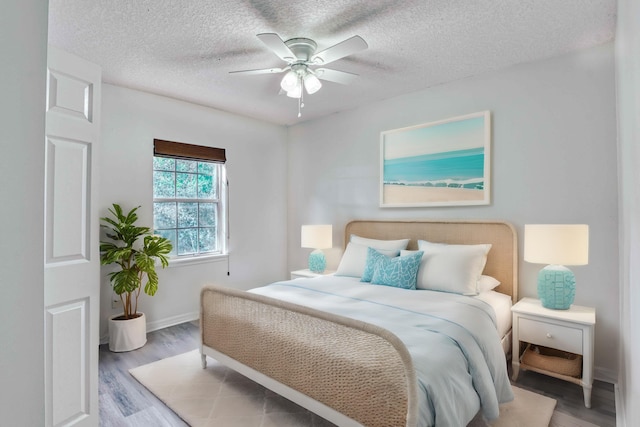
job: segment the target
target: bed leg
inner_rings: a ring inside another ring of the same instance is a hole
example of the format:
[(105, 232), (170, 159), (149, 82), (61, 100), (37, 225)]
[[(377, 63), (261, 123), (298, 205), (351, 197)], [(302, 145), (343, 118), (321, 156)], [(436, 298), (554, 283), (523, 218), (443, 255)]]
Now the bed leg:
[(206, 369), (207, 365), (206, 354), (202, 353), (201, 354), (201, 361), (202, 369)]

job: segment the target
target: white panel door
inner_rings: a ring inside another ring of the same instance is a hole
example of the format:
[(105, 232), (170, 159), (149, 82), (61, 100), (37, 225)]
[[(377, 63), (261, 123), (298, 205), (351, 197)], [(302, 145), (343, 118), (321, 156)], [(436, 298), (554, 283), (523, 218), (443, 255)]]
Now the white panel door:
[(98, 66), (49, 45), (48, 57), (46, 121), (45, 226), (45, 411), (46, 426), (99, 426), (98, 397), (98, 370), (100, 270), (99, 253), (99, 220), (96, 206), (97, 153), (100, 134), (101, 71)]

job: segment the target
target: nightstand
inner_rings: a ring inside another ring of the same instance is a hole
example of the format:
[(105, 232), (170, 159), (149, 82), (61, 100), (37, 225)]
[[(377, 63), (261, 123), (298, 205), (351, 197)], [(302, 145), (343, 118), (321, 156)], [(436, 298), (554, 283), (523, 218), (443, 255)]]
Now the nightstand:
[(326, 270), (322, 273), (316, 273), (312, 272), (308, 269), (305, 269), (301, 270), (291, 271), (291, 280), (299, 278), (312, 278), (326, 275), (331, 274), (335, 272), (334, 270)]
[[(513, 321), (513, 356), (512, 360), (513, 372), (513, 381), (517, 380), (519, 369), (535, 371), (583, 386), (584, 400), (586, 408), (591, 408), (591, 394), (593, 379), (595, 308), (573, 305), (567, 310), (555, 310), (544, 308), (539, 299), (524, 298), (512, 307)], [(527, 344), (533, 344), (582, 356), (582, 377), (569, 376), (523, 363), (521, 359), (521, 347)]]

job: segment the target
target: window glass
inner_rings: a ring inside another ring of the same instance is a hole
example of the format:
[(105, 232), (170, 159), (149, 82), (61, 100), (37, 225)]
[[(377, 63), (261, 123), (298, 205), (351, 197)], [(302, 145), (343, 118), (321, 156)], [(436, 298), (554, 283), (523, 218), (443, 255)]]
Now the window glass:
[(165, 229), (176, 228), (176, 220), (177, 216), (176, 203), (174, 202), (154, 202), (154, 229)]
[(159, 157), (155, 156), (153, 164), (154, 164), (154, 170), (171, 171), (175, 171), (175, 159), (163, 157)]
[(184, 255), (193, 254), (197, 253), (198, 243), (197, 239), (198, 235), (197, 232), (198, 232), (197, 228), (188, 228), (184, 229), (178, 229), (177, 236), (178, 234), (178, 255)]
[(199, 224), (204, 227), (214, 227), (217, 222), (215, 204), (211, 203), (199, 203)]
[(197, 161), (187, 160), (182, 160), (178, 159), (177, 161), (176, 159), (176, 171), (181, 172), (189, 172), (193, 173), (197, 172), (197, 166), (198, 162)]
[(197, 190), (199, 198), (216, 198), (217, 196), (215, 190), (215, 185), (214, 176), (210, 175), (198, 174)]
[(178, 203), (178, 228), (183, 228), (198, 227), (198, 203)]
[(200, 248), (206, 251), (212, 251), (216, 246), (216, 232), (215, 228), (199, 228), (199, 244)]
[(222, 252), (221, 245), (221, 234), (224, 227), (219, 223), (224, 206), (221, 198), (220, 177), (223, 172), (224, 164), (194, 160), (177, 159), (154, 156), (153, 164), (154, 232), (171, 240), (174, 248), (172, 254), (179, 257)]
[(154, 198), (171, 198), (175, 197), (175, 172), (169, 172), (154, 170), (154, 174), (153, 178), (154, 184)]
[(188, 173), (176, 173), (176, 198), (197, 198), (197, 175)]

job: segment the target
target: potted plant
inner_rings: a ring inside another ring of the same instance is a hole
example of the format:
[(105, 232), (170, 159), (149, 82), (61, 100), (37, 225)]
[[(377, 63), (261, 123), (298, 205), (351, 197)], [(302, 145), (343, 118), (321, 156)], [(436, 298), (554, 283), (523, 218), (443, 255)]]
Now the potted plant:
[(109, 347), (111, 351), (127, 351), (142, 347), (146, 342), (146, 321), (144, 313), (138, 313), (138, 298), (143, 288), (146, 294), (153, 296), (158, 288), (158, 278), (155, 268), (157, 259), (161, 262), (162, 269), (168, 265), (168, 255), (172, 249), (172, 244), (168, 239), (151, 233), (149, 227), (141, 227), (136, 224), (138, 218), (136, 212), (140, 205), (125, 214), (120, 206), (114, 203), (109, 210), (112, 216), (101, 218), (102, 226), (106, 231), (106, 236), (110, 241), (100, 241), (101, 265), (117, 264), (117, 270), (109, 273), (110, 282), (115, 294), (119, 296), (123, 307), (123, 313), (109, 318)]

